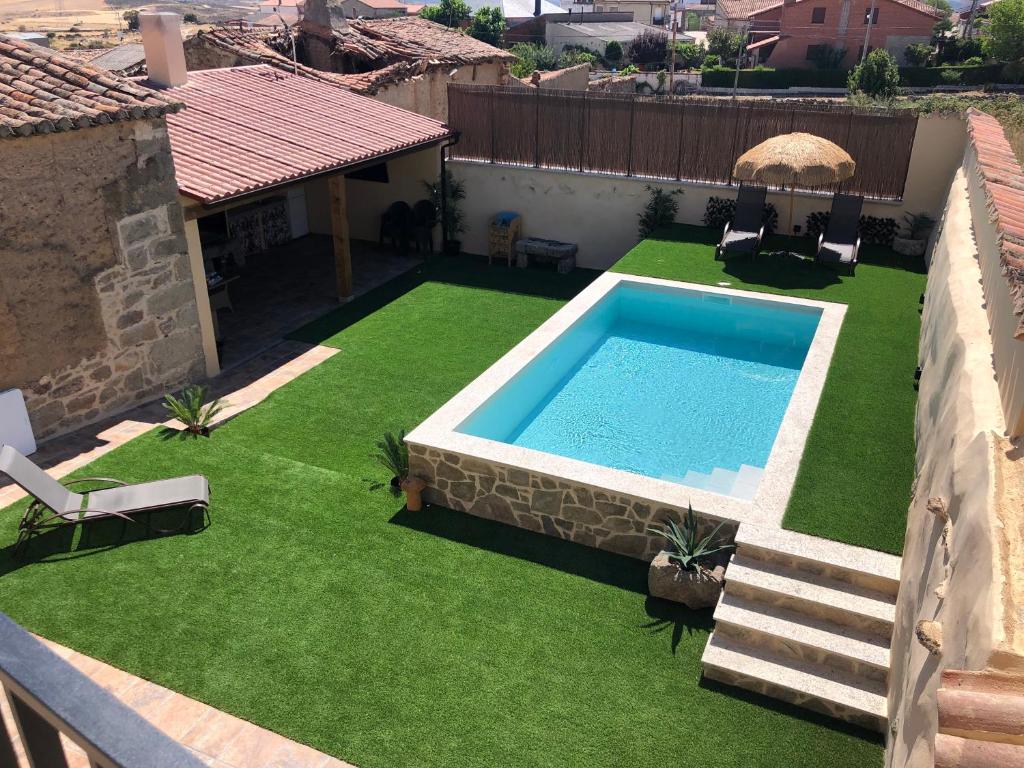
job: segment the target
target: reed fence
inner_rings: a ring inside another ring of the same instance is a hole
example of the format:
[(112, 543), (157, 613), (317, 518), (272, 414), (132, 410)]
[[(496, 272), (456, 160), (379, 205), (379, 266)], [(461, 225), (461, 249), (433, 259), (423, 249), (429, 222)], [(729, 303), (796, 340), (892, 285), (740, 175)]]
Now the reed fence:
[(818, 190), (846, 192), (884, 199), (902, 199), (918, 118), (904, 110), (866, 109), (833, 104), (755, 100), (738, 101), (696, 97), (667, 99), (629, 94), (604, 93), (449, 84), (449, 124), (462, 135), (451, 151), (452, 158), (516, 165), (633, 176), (643, 178), (733, 184), (732, 169), (740, 154), (764, 140), (780, 134), (802, 131), (825, 137), (847, 150), (858, 165), (854, 177), (840, 184)]

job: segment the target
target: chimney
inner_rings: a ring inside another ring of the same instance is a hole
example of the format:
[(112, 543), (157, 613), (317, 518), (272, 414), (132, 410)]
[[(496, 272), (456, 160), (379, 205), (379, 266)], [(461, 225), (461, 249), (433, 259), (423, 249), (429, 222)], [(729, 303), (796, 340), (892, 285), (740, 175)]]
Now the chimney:
[(535, 0), (534, 7), (534, 17), (537, 17), (541, 15), (541, 0)]
[(180, 27), (180, 18), (177, 14), (164, 12), (143, 12), (139, 14), (140, 26), (147, 66), (149, 81), (165, 87), (174, 87), (187, 83), (187, 73)]

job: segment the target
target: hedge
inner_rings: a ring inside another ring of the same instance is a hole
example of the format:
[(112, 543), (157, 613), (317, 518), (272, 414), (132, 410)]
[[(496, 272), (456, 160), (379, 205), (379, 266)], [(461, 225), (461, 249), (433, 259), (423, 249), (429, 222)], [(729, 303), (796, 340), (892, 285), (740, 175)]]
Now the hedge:
[[(784, 89), (790, 87), (835, 88), (846, 88), (848, 71), (833, 69), (796, 68), (776, 69), (764, 68), (740, 70), (739, 88), (762, 89)], [(1003, 82), (1001, 64), (994, 65), (939, 67), (935, 68), (913, 67), (901, 68), (901, 85), (907, 87), (926, 87), (952, 84), (975, 85)], [(705, 87), (733, 87), (735, 69), (721, 67), (702, 71), (701, 83)], [(952, 83), (944, 79), (943, 72), (959, 72), (958, 82)]]

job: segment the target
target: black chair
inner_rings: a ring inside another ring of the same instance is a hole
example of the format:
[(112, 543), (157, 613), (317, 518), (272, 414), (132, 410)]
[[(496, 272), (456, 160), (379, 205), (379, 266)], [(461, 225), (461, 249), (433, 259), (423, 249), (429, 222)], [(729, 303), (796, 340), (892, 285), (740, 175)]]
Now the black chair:
[(381, 217), (380, 225), (379, 244), (384, 247), (386, 239), (390, 239), (392, 246), (404, 254), (408, 251), (408, 246), (412, 231), (414, 218), (412, 209), (405, 201), (396, 201), (390, 205)]
[(413, 205), (413, 221), (412, 230), (416, 251), (424, 250), (429, 254), (433, 252), (433, 233), (438, 221), (436, 206), (430, 200), (422, 199)]
[(820, 235), (815, 259), (818, 263), (835, 265), (846, 268), (852, 277), (856, 268), (861, 240), (858, 234), (859, 224), (863, 203), (863, 197), (843, 194), (835, 194), (826, 231)]
[(767, 189), (761, 186), (740, 185), (733, 220), (725, 225), (722, 238), (716, 249), (715, 260), (725, 259), (727, 253), (737, 253), (755, 256), (759, 251), (764, 232), (763, 215)]

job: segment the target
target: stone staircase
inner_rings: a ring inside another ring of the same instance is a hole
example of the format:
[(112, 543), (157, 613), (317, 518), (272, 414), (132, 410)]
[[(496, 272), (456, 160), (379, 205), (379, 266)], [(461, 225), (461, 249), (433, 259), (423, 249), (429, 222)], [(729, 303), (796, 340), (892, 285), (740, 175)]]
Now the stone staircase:
[(684, 476), (665, 476), (664, 479), (691, 487), (710, 491), (737, 498), (748, 500), (753, 499), (764, 471), (763, 468), (743, 464), (736, 470), (731, 470), (724, 468), (715, 468), (709, 473), (704, 473), (688, 470)]
[(886, 696), (890, 646), (899, 580), (900, 558), (779, 529), (770, 529), (741, 524), (737, 533), (736, 548), (726, 574), (726, 586), (714, 614), (716, 625), (701, 658), (705, 677), (767, 695), (875, 730), (884, 730), (887, 720)]

